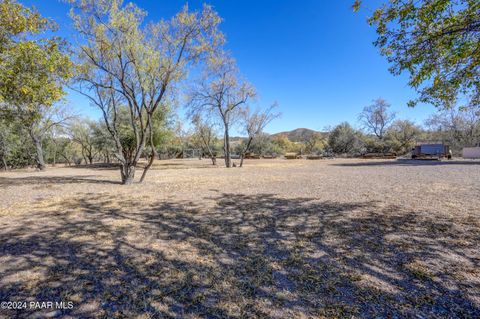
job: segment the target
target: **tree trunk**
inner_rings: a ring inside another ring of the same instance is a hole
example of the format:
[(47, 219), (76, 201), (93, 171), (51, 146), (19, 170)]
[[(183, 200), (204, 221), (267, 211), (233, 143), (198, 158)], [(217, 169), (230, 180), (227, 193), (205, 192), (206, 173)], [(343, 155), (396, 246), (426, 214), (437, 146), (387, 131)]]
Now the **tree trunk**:
[(90, 144), (88, 151), (88, 156), (90, 165), (92, 165), (93, 164), (95, 160), (95, 156), (96, 156), (92, 146)]
[(37, 163), (37, 168), (42, 171), (46, 169), (46, 166), (44, 160), (41, 137), (36, 136), (33, 126), (32, 126), (30, 127), (29, 128), (29, 134), (33, 141), (34, 142), (36, 154), (35, 155), (35, 159)]
[(2, 160), (3, 170), (6, 171), (8, 170), (8, 168), (6, 160), (4, 156), (2, 156)]
[(82, 146), (82, 151), (81, 151), (83, 159), (84, 159), (85, 165), (89, 164), (88, 163), (85, 153), (85, 151), (83, 147)]
[(144, 180), (147, 172), (150, 168), (152, 165), (154, 161), (155, 157), (157, 157), (157, 153), (155, 149), (156, 148), (152, 148), (152, 152), (148, 163), (146, 167), (144, 169), (142, 175), (140, 179), (140, 183), (143, 183)]
[(150, 168), (153, 163), (154, 160), (157, 155), (157, 152), (154, 144), (153, 135), (153, 130), (151, 122), (150, 121), (148, 126), (149, 138), (149, 143), (151, 150), (151, 155), (148, 163), (144, 169), (142, 173), (142, 175), (140, 179), (140, 183), (144, 183), (143, 182), (145, 178), (146, 174)]
[(135, 172), (135, 165), (129, 164), (131, 163), (127, 163), (123, 164), (120, 166), (122, 183), (124, 185), (129, 185), (133, 184)]
[(203, 141), (204, 146), (207, 150), (210, 158), (212, 162), (212, 165), (216, 165), (216, 156), (212, 150), (210, 146), (210, 143), (208, 142), (204, 139), (202, 139)]
[(244, 151), (241, 155), (240, 163), (239, 167), (242, 167), (243, 165), (245, 154), (245, 153)]
[(56, 161), (57, 149), (57, 145), (54, 139), (53, 140), (54, 149), (53, 154), (53, 161), (52, 166), (56, 167), (54, 166), (56, 166)]
[(46, 166), (44, 160), (42, 145), (41, 140), (33, 135), (33, 133), (32, 132), (32, 136), (36, 151), (36, 156), (37, 168), (42, 171), (46, 169)]
[(69, 166), (71, 166), (71, 162), (70, 160), (65, 154), (61, 153), (59, 155), (63, 158), (64, 158), (68, 165)]
[(227, 168), (230, 168), (231, 166), (231, 162), (230, 145), (229, 134), (228, 125), (225, 124), (224, 146), (225, 164)]
[(40, 141), (36, 139), (35, 144), (37, 156), (37, 167), (41, 170), (45, 170), (46, 168), (46, 166), (44, 160), (42, 145)]
[(250, 137), (246, 146), (246, 147), (242, 153), (241, 158), (240, 164), (239, 167), (242, 167), (243, 165), (245, 154), (249, 151), (251, 143), (252, 143), (253, 138)]

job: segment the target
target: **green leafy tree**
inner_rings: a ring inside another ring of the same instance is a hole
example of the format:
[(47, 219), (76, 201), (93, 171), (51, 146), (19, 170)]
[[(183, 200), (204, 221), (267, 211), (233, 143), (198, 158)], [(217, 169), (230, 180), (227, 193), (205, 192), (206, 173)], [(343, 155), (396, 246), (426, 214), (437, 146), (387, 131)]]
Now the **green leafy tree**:
[(40, 14), (35, 10), (26, 7), (13, 0), (0, 0), (0, 50), (1, 60), (5, 59), (4, 54), (13, 49), (14, 49), (20, 40), (30, 35), (35, 35), (49, 28), (50, 21), (40, 16)]
[(82, 159), (81, 154), (81, 150), (77, 143), (74, 143), (70, 138), (66, 137), (57, 137), (55, 140), (56, 146), (56, 150), (59, 157), (65, 163), (70, 167), (73, 163), (80, 164)]
[(302, 147), (301, 143), (297, 143), (290, 141), (287, 135), (286, 134), (282, 134), (273, 137), (272, 140), (273, 146), (274, 144), (274, 149), (282, 152), (283, 153), (292, 152), (296, 153), (300, 153), (302, 149)]
[[(375, 44), (391, 64), (390, 70), (393, 74), (398, 75), (405, 71), (409, 73), (409, 85), (418, 92), (418, 97), (408, 104), (413, 106), (420, 102), (430, 103), (438, 107), (453, 107), (458, 100), (466, 100), (466, 106), (478, 107), (480, 103), (480, 2), (476, 0), (402, 0), (386, 1), (378, 8), (374, 12), (367, 22), (376, 26), (378, 37)], [(362, 1), (358, 0), (354, 4), (354, 9), (358, 10), (361, 6)]]
[(157, 147), (159, 154), (159, 158), (164, 159), (177, 158), (183, 154), (184, 138), (181, 125), (181, 122), (177, 121), (173, 121), (169, 125), (167, 129), (163, 133), (162, 138), (163, 142)]
[(62, 82), (72, 76), (72, 64), (68, 56), (65, 52), (65, 43), (59, 37), (40, 38), (40, 33), (52, 32), (56, 30), (56, 24), (52, 21), (43, 17), (35, 10), (24, 6), (12, 0), (1, 0), (0, 5), (0, 96), (1, 106), (3, 110), (8, 107), (16, 107), (23, 111), (30, 111), (35, 114), (39, 106), (49, 107), (58, 101), (64, 94)]
[(37, 166), (41, 170), (45, 169), (42, 146), (42, 142), (45, 132), (54, 125), (50, 118), (44, 118), (46, 114), (52, 115), (51, 109), (64, 95), (63, 85), (72, 75), (73, 65), (65, 51), (65, 43), (57, 37), (42, 38), (38, 34), (55, 31), (56, 27), (53, 21), (41, 17), (35, 10), (27, 8), (15, 1), (4, 0), (0, 2), (0, 116), (21, 119), (35, 145)]
[(318, 153), (318, 152), (322, 151), (325, 147), (326, 142), (325, 138), (319, 133), (315, 132), (313, 134), (306, 139), (304, 143), (305, 145), (305, 153), (310, 154)]
[(416, 142), (422, 135), (422, 129), (414, 123), (410, 121), (406, 120), (397, 120), (390, 126), (386, 133), (385, 141), (390, 150), (398, 154), (405, 154), (411, 150), (415, 146)]
[(93, 123), (91, 127), (92, 131), (92, 139), (93, 147), (97, 150), (98, 154), (102, 156), (105, 163), (111, 163), (112, 155), (115, 151), (115, 145), (113, 139), (112, 139), (104, 122), (99, 120), (98, 122)]
[(14, 150), (15, 146), (17, 146), (18, 137), (16, 135), (15, 128), (12, 122), (0, 119), (0, 166), (5, 170), (9, 169), (9, 160), (11, 155)]
[(256, 139), (252, 142), (252, 144), (250, 148), (253, 153), (258, 154), (265, 156), (276, 156), (285, 152), (278, 145), (273, 142), (272, 138), (269, 134), (265, 133), (263, 133), (258, 135)]
[(0, 117), (0, 167), (6, 170), (9, 168), (14, 168), (23, 167), (32, 164), (33, 158), (31, 151), (34, 149), (25, 127), (20, 121), (14, 118), (4, 118)]
[(331, 151), (336, 154), (345, 154), (352, 155), (362, 152), (362, 147), (361, 136), (359, 132), (354, 129), (349, 123), (343, 122), (335, 127), (329, 134), (328, 140), (328, 144)]

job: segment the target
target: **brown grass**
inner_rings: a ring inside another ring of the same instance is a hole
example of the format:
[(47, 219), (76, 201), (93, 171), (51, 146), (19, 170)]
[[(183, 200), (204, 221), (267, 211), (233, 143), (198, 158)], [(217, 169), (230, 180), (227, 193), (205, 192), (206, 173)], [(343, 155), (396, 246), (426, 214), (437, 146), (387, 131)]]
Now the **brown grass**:
[(104, 318), (330, 318), (414, 317), (478, 318), (480, 314), (480, 201), (480, 166), (478, 162), (434, 162), (327, 160), (318, 161), (252, 160), (243, 168), (228, 169), (208, 166), (208, 161), (185, 160), (156, 162), (146, 184), (125, 187), (118, 184), (119, 172), (102, 167), (85, 168), (53, 168), (46, 172), (23, 171), (0, 174), (0, 301), (72, 301), (75, 308), (67, 310), (0, 310), (0, 317), (24, 317), (47, 314), (67, 317)]

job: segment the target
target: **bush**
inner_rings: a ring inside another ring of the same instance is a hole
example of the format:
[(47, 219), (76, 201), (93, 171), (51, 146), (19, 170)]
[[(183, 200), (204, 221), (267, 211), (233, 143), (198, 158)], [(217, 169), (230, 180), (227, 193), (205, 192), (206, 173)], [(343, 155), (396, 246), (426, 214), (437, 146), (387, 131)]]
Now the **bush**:
[(335, 127), (330, 133), (328, 139), (328, 146), (329, 150), (335, 154), (357, 155), (365, 151), (364, 144), (361, 139), (362, 136), (361, 133), (356, 130), (347, 122), (343, 122)]

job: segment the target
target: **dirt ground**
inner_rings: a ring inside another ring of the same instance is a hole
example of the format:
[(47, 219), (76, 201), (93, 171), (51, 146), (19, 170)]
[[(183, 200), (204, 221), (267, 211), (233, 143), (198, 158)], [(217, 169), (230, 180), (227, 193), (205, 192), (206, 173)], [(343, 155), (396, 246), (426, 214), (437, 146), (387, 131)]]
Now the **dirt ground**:
[[(120, 174), (117, 170), (101, 166), (73, 168), (52, 167), (45, 172), (23, 171), (0, 173), (0, 301), (26, 302), (26, 310), (0, 309), (0, 318), (42, 318), (46, 317), (85, 318), (458, 318), (480, 318), (480, 161), (423, 162), (386, 160), (249, 160), (244, 168), (212, 167), (207, 160), (157, 161), (145, 184), (119, 185)], [(30, 301), (51, 301), (55, 305), (46, 309)], [(71, 306), (60, 309), (54, 303), (63, 301)]]

